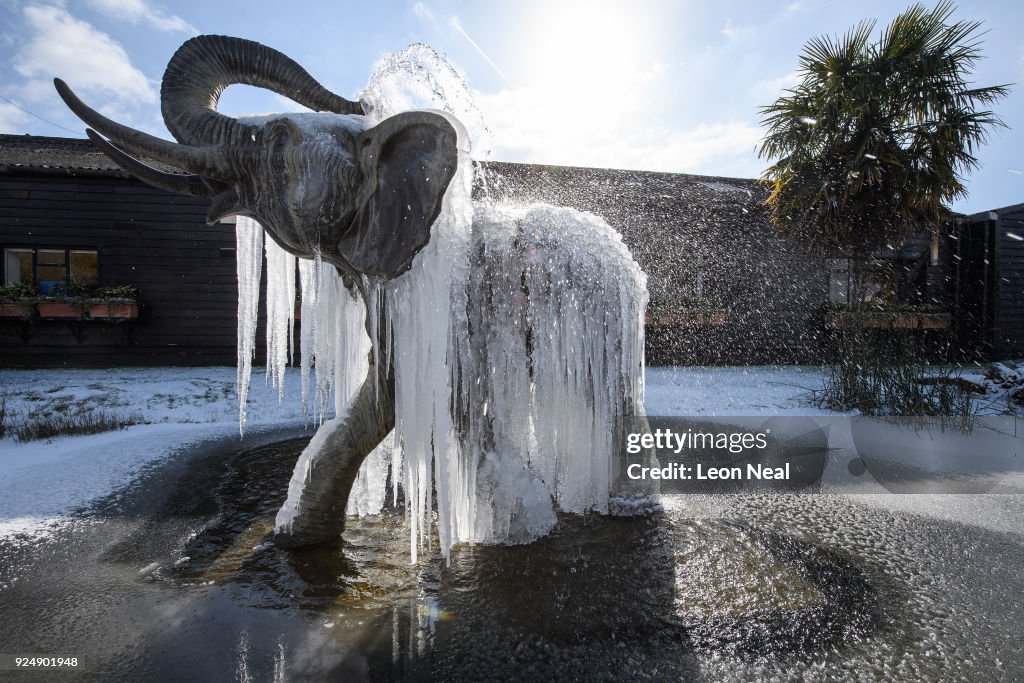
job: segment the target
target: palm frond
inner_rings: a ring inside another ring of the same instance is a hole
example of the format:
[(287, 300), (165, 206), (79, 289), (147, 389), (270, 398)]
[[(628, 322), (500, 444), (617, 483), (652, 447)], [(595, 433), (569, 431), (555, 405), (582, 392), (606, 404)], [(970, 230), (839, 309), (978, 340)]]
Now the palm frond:
[(937, 226), (936, 217), (947, 211), (941, 204), (965, 196), (964, 175), (977, 167), (977, 152), (993, 128), (1005, 125), (990, 107), (1008, 94), (1009, 85), (975, 86), (969, 79), (982, 55), (980, 22), (952, 20), (956, 8), (947, 0), (930, 9), (914, 4), (885, 27), (874, 42), (875, 21), (862, 21), (841, 36), (820, 36), (809, 40), (797, 60), (801, 82), (759, 111), (765, 132), (757, 154), (772, 162), (761, 177), (772, 190), (768, 201), (775, 226), (825, 251), (837, 248), (863, 253), (880, 244), (896, 243), (911, 231)]

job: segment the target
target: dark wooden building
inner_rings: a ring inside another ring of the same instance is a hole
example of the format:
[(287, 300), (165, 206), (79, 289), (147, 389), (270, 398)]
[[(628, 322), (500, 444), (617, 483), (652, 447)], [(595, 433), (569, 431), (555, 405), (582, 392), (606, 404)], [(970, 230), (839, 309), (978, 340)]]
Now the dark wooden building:
[[(41, 291), (64, 279), (87, 279), (100, 286), (133, 285), (142, 304), (138, 319), (115, 321), (0, 318), (0, 366), (77, 366), (234, 364), (237, 296), (233, 224), (205, 225), (206, 200), (168, 194), (128, 177), (86, 140), (0, 135), (0, 240), (4, 282), (27, 280)], [(497, 201), (542, 201), (594, 212), (616, 227), (649, 278), (648, 360), (651, 364), (816, 363), (828, 357), (832, 338), (824, 325), (823, 306), (841, 296), (842, 268), (815, 260), (772, 230), (764, 203), (765, 189), (752, 180), (632, 171), (492, 163), (478, 174), (474, 195)], [(962, 305), (974, 296), (965, 284), (961, 256), (951, 250), (968, 244), (962, 239), (929, 254), (927, 243), (910, 243), (891, 258), (926, 264), (914, 291), (938, 303)], [(1019, 283), (1018, 275), (987, 273), (991, 302), (982, 323), (992, 340), (988, 350), (1020, 349), (1020, 314), (1000, 277)], [(1020, 206), (990, 233), (1012, 232), (1009, 221), (1020, 221)], [(1018, 247), (1000, 241), (1003, 263)], [(970, 342), (972, 331), (963, 330), (962, 343)], [(264, 332), (259, 329), (256, 343), (263, 344)], [(265, 352), (257, 348), (257, 364)]]
[(149, 187), (122, 172), (87, 140), (5, 135), (0, 137), (0, 248), (3, 252), (4, 283), (26, 278), (42, 290), (55, 280), (73, 277), (100, 286), (133, 285), (141, 303), (138, 319), (113, 322), (94, 319), (5, 319), (0, 322), (0, 365), (10, 367), (234, 364), (237, 295), (233, 224), (206, 225), (207, 200), (175, 195)]
[(953, 248), (953, 289), (951, 306), (958, 323), (957, 342), (967, 355), (978, 358), (1024, 358), (1024, 203), (959, 218)]

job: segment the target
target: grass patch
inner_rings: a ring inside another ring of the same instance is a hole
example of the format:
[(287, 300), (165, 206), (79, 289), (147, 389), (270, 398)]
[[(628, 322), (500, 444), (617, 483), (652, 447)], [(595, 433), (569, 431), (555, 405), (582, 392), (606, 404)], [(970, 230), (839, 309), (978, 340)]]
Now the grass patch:
[(825, 380), (822, 392), (818, 395), (820, 405), (836, 411), (857, 411), (863, 415), (886, 417), (908, 417), (937, 418), (942, 428), (971, 432), (978, 411), (972, 394), (981, 387), (960, 378), (960, 370), (930, 365), (920, 360), (909, 341), (898, 336), (883, 340), (864, 335), (854, 335), (841, 346), (839, 360), (832, 365), (830, 374)]
[(943, 420), (943, 425), (970, 431), (975, 413), (971, 394), (951, 371), (939, 371), (932, 367), (919, 364), (898, 365), (840, 363), (833, 367), (831, 375), (826, 379), (822, 396), (823, 404), (831, 410), (846, 411), (856, 410), (864, 415), (902, 417), (935, 417)]
[(0, 394), (0, 439), (5, 438), (7, 431), (7, 425), (9, 416), (7, 406), (7, 399), (6, 395)]
[(143, 422), (139, 416), (118, 414), (105, 409), (97, 409), (73, 413), (47, 413), (30, 415), (18, 420), (7, 416), (3, 430), (17, 441), (22, 442), (65, 436), (93, 434), (118, 430)]

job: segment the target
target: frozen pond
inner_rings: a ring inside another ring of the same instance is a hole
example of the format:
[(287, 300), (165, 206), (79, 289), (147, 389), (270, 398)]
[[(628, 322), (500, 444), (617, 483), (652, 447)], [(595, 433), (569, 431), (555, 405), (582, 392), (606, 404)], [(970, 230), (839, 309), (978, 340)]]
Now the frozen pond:
[(785, 680), (1015, 680), (1024, 670), (1020, 641), (1024, 506), (1019, 495), (918, 496), (674, 496), (666, 499), (664, 511), (628, 519), (562, 517), (553, 534), (529, 546), (456, 546), (450, 567), (436, 553), (408, 565), (408, 531), (399, 512), (352, 522), (343, 547), (302, 553), (280, 551), (265, 541), (303, 439), (241, 451), (227, 442), (228, 457), (211, 448), (162, 464), (46, 537), (0, 548), (0, 652), (66, 653), (82, 658), (85, 678), (128, 680), (473, 680), (628, 679)]

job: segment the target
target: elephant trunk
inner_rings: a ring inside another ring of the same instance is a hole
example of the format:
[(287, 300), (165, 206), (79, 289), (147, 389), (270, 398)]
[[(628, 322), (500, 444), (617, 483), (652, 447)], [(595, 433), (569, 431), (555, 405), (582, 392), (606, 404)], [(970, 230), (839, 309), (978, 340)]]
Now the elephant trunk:
[(351, 102), (327, 90), (296, 62), (278, 51), (252, 41), (227, 36), (203, 35), (185, 42), (172, 57), (163, 76), (161, 91), (162, 111), (166, 126), (178, 141), (193, 146), (250, 145), (260, 137), (260, 129), (216, 112), (216, 106), (223, 91), (232, 84), (244, 84), (271, 90), (315, 111), (324, 111), (342, 114), (363, 114), (362, 106), (357, 102)]
[(346, 509), (351, 490), (363, 461), (393, 429), (395, 424), (394, 381), (389, 369), (374, 363), (362, 386), (344, 413), (322, 425), (300, 458), (293, 473), (287, 501), (276, 517), (274, 540), (279, 547), (302, 548), (338, 541), (345, 527)]

